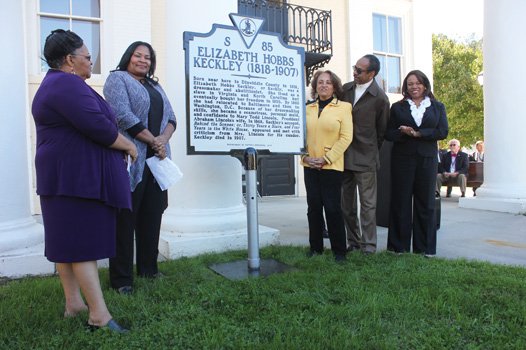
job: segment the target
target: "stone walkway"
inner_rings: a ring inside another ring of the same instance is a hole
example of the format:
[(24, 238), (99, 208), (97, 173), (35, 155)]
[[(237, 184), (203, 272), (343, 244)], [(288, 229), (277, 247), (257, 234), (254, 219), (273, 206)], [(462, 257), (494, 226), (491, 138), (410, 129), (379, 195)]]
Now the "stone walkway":
[[(526, 216), (495, 212), (461, 208), (458, 207), (459, 194), (454, 191), (451, 198), (442, 198), (442, 214), (441, 227), (438, 232), (437, 243), (437, 256), (447, 258), (463, 258), (487, 261), (494, 263), (526, 266)], [(280, 245), (293, 245), (308, 246), (308, 227), (306, 214), (307, 208), (305, 197), (264, 197), (258, 202), (259, 214), (259, 224), (280, 229)], [(378, 251), (386, 250), (387, 241), (387, 228), (378, 227)], [(325, 239), (325, 246), (330, 249), (329, 240)], [(470, 188), (467, 194), (471, 195)]]

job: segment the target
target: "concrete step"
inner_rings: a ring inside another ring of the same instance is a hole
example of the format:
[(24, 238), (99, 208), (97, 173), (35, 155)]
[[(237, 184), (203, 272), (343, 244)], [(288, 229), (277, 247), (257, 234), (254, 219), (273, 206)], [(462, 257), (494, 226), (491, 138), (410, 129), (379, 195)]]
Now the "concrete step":
[(54, 263), (49, 262), (44, 255), (44, 243), (43, 243), (25, 248), (2, 252), (0, 256), (0, 276), (11, 278), (19, 278), (30, 275), (46, 275), (55, 273), (55, 267)]

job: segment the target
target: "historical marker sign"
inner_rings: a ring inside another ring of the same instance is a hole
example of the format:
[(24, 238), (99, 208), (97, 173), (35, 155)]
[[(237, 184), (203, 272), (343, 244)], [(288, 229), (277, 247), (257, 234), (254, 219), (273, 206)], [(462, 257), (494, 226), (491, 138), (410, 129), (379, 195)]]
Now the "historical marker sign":
[(244, 149), (250, 147), (275, 153), (298, 154), (304, 152), (305, 144), (304, 50), (300, 47), (294, 47), (284, 44), (278, 34), (259, 31), (264, 19), (230, 14), (234, 26), (213, 24), (211, 32), (205, 34), (189, 32), (184, 32), (184, 44), (186, 63), (187, 131), (187, 154), (227, 154), (233, 149)]

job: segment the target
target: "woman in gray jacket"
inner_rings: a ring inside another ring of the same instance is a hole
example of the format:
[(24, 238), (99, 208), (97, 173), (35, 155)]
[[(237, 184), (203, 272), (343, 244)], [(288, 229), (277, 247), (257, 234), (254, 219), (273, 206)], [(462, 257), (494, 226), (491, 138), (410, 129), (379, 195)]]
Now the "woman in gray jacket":
[(167, 192), (160, 189), (146, 163), (146, 159), (153, 156), (161, 158), (170, 157), (169, 140), (176, 128), (176, 119), (168, 98), (154, 75), (156, 64), (155, 52), (149, 43), (137, 41), (131, 44), (124, 53), (116, 69), (111, 72), (104, 86), (104, 96), (116, 113), (119, 129), (123, 134), (135, 143), (138, 151), (138, 160), (130, 167), (130, 182), (132, 194), (132, 211), (122, 210), (119, 215), (117, 223), (117, 244), (116, 257), (110, 260), (110, 286), (122, 294), (131, 294), (133, 290), (133, 252), (134, 232), (136, 240), (136, 253), (137, 275), (142, 277), (153, 278), (160, 276), (157, 265), (158, 247), (162, 215), (167, 206)]

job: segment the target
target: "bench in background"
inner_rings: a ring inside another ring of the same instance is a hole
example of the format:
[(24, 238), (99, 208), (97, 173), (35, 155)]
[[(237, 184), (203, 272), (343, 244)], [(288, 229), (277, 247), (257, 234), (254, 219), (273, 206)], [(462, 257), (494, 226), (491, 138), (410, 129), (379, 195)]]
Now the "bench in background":
[(469, 164), (467, 182), (467, 187), (471, 187), (475, 190), (482, 185), (482, 184), (484, 180), (484, 171), (483, 167), (484, 163), (482, 162), (470, 162)]
[[(469, 164), (467, 180), (467, 187), (472, 187), (475, 196), (476, 191), (483, 183), (484, 179), (483, 162), (474, 162), (470, 161)], [(458, 187), (455, 185), (446, 184), (449, 192), (450, 187)]]

